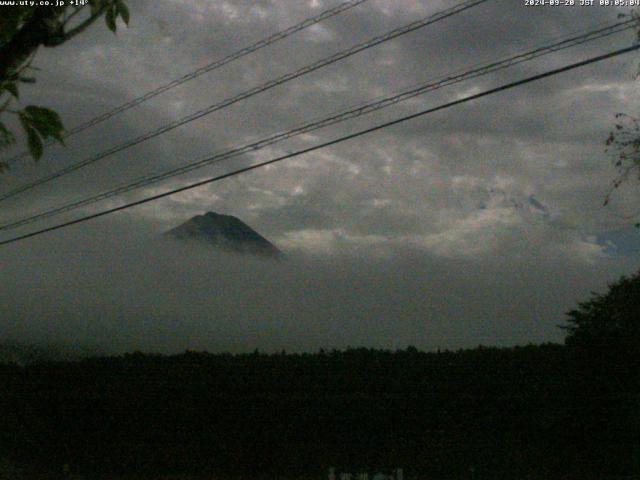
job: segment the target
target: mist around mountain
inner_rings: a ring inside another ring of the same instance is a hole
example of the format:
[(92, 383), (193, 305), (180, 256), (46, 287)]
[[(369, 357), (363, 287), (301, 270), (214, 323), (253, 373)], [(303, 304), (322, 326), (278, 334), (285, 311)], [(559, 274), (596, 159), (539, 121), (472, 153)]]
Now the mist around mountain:
[[(510, 192), (497, 188), (491, 188), (484, 194), (482, 199), (477, 206), (478, 210), (483, 210), (492, 208), (513, 210), (526, 223), (530, 225), (539, 224), (548, 224), (560, 229), (572, 229), (583, 230), (581, 226), (566, 222), (554, 208), (541, 201), (533, 194), (526, 195), (515, 192)], [(614, 229), (604, 229), (596, 231), (585, 229), (583, 233), (585, 240), (599, 246), (603, 254), (612, 257), (624, 257), (636, 255), (640, 252), (640, 229), (627, 219), (627, 224)], [(625, 218), (620, 219), (624, 224)]]
[(184, 223), (166, 232), (164, 236), (175, 240), (194, 242), (204, 245), (211, 246), (223, 251), (241, 254), (245, 254), (268, 258), (282, 258), (283, 254), (278, 248), (237, 217), (215, 213), (210, 211), (203, 215), (196, 215)]
[(482, 200), (478, 203), (477, 207), (482, 210), (489, 208), (499, 208), (512, 209), (518, 212), (521, 216), (530, 220), (539, 219), (543, 221), (548, 221), (552, 219), (552, 213), (548, 206), (536, 198), (534, 194), (525, 195), (507, 191), (497, 188), (490, 188), (484, 194)]

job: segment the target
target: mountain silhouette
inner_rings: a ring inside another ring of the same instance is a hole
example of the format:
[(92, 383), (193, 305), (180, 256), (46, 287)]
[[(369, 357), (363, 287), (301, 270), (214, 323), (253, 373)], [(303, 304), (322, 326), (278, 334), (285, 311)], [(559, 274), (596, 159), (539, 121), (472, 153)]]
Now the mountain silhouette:
[(191, 241), (212, 246), (225, 251), (236, 253), (257, 255), (265, 257), (278, 258), (284, 255), (274, 245), (242, 221), (234, 216), (220, 214), (213, 212), (207, 212), (206, 214), (194, 216), (186, 222), (166, 232), (164, 236), (181, 241)]

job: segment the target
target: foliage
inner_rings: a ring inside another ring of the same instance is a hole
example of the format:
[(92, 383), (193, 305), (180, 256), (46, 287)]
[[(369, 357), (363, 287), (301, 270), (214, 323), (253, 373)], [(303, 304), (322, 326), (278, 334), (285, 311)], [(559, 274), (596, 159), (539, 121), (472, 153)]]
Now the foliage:
[(614, 191), (630, 178), (636, 176), (640, 181), (640, 124), (638, 118), (623, 113), (619, 113), (615, 115), (616, 121), (614, 128), (610, 133), (606, 141), (606, 147), (605, 152), (612, 156), (614, 165), (617, 171), (617, 177), (614, 179), (612, 187), (606, 196), (604, 203), (605, 207), (609, 202)]
[[(613, 181), (611, 188), (605, 197), (604, 206), (608, 205), (615, 190), (635, 175), (640, 179), (640, 126), (636, 117), (623, 113), (615, 114), (616, 122), (613, 129), (609, 134), (605, 142), (605, 153), (610, 154), (617, 172), (617, 176)], [(640, 13), (634, 10), (627, 14), (619, 14), (618, 18), (626, 18), (634, 20), (638, 28), (636, 36), (636, 42), (640, 43)], [(636, 76), (640, 78), (640, 67)], [(640, 228), (640, 222), (635, 226)]]
[(57, 113), (51, 110), (42, 107), (28, 106), (19, 113), (20, 122), (27, 136), (28, 146), (33, 158), (38, 159), (42, 156), (43, 146), (42, 140), (50, 137), (62, 143), (63, 141), (62, 135), (63, 129), (62, 123)]
[[(127, 7), (123, 0), (90, 0), (82, 5), (73, 5), (69, 2), (62, 6), (46, 5), (33, 6), (19, 5), (4, 8), (0, 17), (0, 115), (12, 114), (17, 116), (25, 134), (30, 154), (36, 161), (41, 157), (43, 150), (43, 140), (51, 139), (62, 143), (64, 135), (63, 125), (57, 113), (47, 108), (31, 105), (21, 109), (12, 109), (12, 104), (19, 101), (20, 85), (34, 83), (35, 79), (30, 71), (37, 70), (30, 65), (39, 47), (53, 47), (63, 44), (81, 33), (103, 15), (107, 26), (111, 31), (116, 32), (116, 20), (119, 16), (128, 25), (130, 15)], [(16, 137), (6, 124), (0, 121), (0, 151), (16, 142)], [(7, 168), (7, 164), (0, 161), (0, 171)]]
[(563, 327), (569, 332), (565, 342), (570, 345), (588, 348), (599, 348), (617, 351), (632, 352), (640, 352), (640, 271), (630, 277), (623, 277), (615, 283), (609, 286), (607, 294), (593, 294), (590, 300), (579, 303), (578, 308), (568, 312), (568, 325)]
[[(595, 392), (604, 397), (589, 400), (592, 409), (607, 410), (610, 397), (620, 399), (615, 415), (637, 431), (640, 427), (640, 336), (640, 271), (629, 277), (624, 276), (610, 286), (605, 294), (593, 293), (589, 300), (579, 303), (578, 307), (568, 312), (567, 325), (563, 326), (568, 332), (565, 342), (574, 354), (573, 362), (577, 373), (576, 387), (581, 393), (586, 400)], [(640, 456), (640, 444), (637, 452)]]

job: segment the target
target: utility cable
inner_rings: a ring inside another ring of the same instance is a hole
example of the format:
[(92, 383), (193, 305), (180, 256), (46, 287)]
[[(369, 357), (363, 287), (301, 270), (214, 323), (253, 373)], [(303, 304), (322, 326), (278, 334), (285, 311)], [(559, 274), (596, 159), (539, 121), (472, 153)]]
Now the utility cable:
[(624, 54), (640, 49), (640, 43), (632, 46), (617, 50), (585, 60), (516, 81), (453, 101), (387, 122), (326, 142), (265, 161), (175, 189), (79, 218), (5, 240), (0, 241), (0, 245), (5, 245), (80, 223), (150, 202), (228, 178), (291, 158), (295, 157), (368, 134), (423, 116), (474, 100), (559, 74)]
[(182, 118), (90, 157), (63, 168), (51, 174), (0, 195), (0, 202), (7, 199), (68, 174), (93, 163), (160, 135), (255, 95), (280, 85), (373, 47), (462, 12), (475, 6), (484, 3), (489, 0), (468, 0), (455, 6), (393, 30), (330, 56), (234, 96), (193, 113)]
[(186, 165), (157, 174), (144, 176), (110, 190), (32, 215), (0, 226), (0, 231), (13, 229), (131, 191), (179, 175), (247, 153), (256, 151), (284, 140), (376, 111), (425, 93), (513, 66), (533, 59), (630, 29), (635, 26), (635, 20), (621, 22), (531, 50), (508, 58), (490, 63), (462, 73), (450, 75), (442, 79), (424, 84), (392, 96), (380, 99), (289, 130), (272, 135), (268, 137), (212, 156), (208, 156)]
[[(90, 128), (104, 121), (141, 104), (165, 92), (205, 74), (246, 56), (254, 52), (288, 37), (298, 32), (364, 3), (369, 0), (350, 0), (320, 13), (286, 29), (276, 33), (253, 44), (197, 69), (125, 103), (72, 128), (63, 134), (63, 138), (67, 138)], [(7, 163), (11, 163), (29, 156), (29, 152), (25, 151), (9, 159)], [(45, 143), (45, 147), (52, 145), (56, 141), (50, 140)]]

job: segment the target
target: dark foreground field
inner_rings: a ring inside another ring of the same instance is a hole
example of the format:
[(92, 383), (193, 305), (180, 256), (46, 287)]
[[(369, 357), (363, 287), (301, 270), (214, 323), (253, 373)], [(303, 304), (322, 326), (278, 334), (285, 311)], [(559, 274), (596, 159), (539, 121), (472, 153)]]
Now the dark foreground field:
[(395, 352), (356, 349), (300, 355), (280, 354), (225, 355), (190, 352), (175, 356), (135, 354), (70, 362), (47, 362), (24, 366), (4, 363), (0, 368), (0, 458), (12, 477), (156, 478), (169, 475), (216, 478), (325, 478), (329, 466), (353, 472), (404, 468), (405, 478), (490, 478), (599, 479), (637, 473), (640, 406), (637, 360), (611, 352), (585, 352), (558, 345), (544, 345), (507, 349), (481, 348), (456, 352), (421, 353), (412, 348)]

